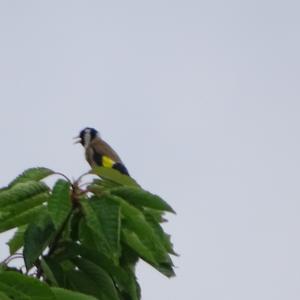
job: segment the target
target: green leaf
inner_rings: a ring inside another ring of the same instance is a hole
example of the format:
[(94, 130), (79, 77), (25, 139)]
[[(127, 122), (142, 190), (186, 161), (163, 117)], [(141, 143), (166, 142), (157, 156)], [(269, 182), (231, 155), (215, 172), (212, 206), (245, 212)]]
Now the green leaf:
[(24, 242), (24, 234), (27, 228), (27, 225), (26, 225), (18, 228), (14, 235), (9, 241), (7, 244), (9, 246), (10, 254), (11, 255), (13, 254), (23, 246)]
[(116, 170), (111, 168), (100, 167), (96, 167), (92, 169), (91, 173), (97, 175), (103, 179), (109, 180), (113, 182), (117, 183), (121, 185), (130, 186), (139, 187), (138, 183), (132, 178), (126, 175), (121, 174), (120, 172)]
[(72, 291), (60, 288), (51, 288), (56, 297), (56, 300), (98, 300), (95, 297)]
[(86, 246), (86, 247), (97, 250), (102, 253), (104, 252), (105, 254), (105, 249), (103, 252), (103, 245), (100, 241), (96, 234), (95, 235), (93, 231), (86, 223), (86, 221), (82, 220), (81, 220), (79, 224), (79, 240), (81, 244)]
[(42, 258), (41, 261), (41, 267), (43, 271), (43, 277), (46, 278), (47, 282), (49, 282), (50, 281), (52, 285), (56, 286), (60, 286), (59, 285), (55, 277), (55, 276), (50, 267), (44, 258)]
[(66, 273), (68, 282), (69, 282), (69, 286), (68, 288), (76, 291), (96, 297), (96, 299), (101, 300), (111, 300), (107, 298), (103, 292), (99, 287), (88, 275), (81, 271), (75, 270), (73, 270)]
[(164, 248), (161, 244), (159, 239), (146, 219), (142, 212), (133, 206), (129, 204), (121, 198), (115, 196), (109, 195), (110, 201), (115, 201), (119, 203), (122, 209), (122, 213), (124, 216), (124, 225), (126, 225), (125, 229), (126, 228), (134, 232), (139, 238), (142, 242), (155, 257), (157, 262), (169, 262), (168, 257)]
[(139, 206), (146, 207), (158, 210), (166, 211), (170, 212), (175, 213), (171, 206), (166, 203), (163, 199), (158, 196), (144, 190), (140, 188), (132, 187), (117, 187), (110, 190), (111, 193), (124, 199), (130, 203), (131, 204)]
[(68, 222), (67, 234), (65, 239), (78, 240), (79, 238), (79, 226), (80, 222), (82, 219), (82, 214), (79, 208), (79, 207), (75, 209), (74, 209), (72, 214)]
[(48, 282), (49, 281), (55, 286), (66, 287), (66, 271), (60, 263), (56, 256), (54, 257), (50, 257), (46, 256), (48, 257), (43, 257), (41, 260), (41, 266), (47, 281)]
[[(38, 280), (31, 277), (20, 274), (20, 273), (8, 271), (9, 272), (4, 272), (0, 274), (0, 281), (1, 285), (6, 285), (10, 287), (14, 292), (18, 291), (18, 297), (16, 294), (12, 294), (15, 299), (46, 300), (55, 300), (55, 297), (53, 293), (47, 285), (42, 283)], [(3, 290), (0, 285), (0, 290), (3, 291)], [(11, 295), (7, 293), (7, 291), (6, 294)]]
[(158, 265), (158, 262), (152, 253), (143, 243), (139, 238), (137, 234), (127, 229), (123, 229), (122, 232), (122, 237), (126, 244), (128, 245), (138, 253), (140, 257), (141, 257), (146, 261), (152, 264), (157, 265)]
[(81, 201), (80, 203), (82, 207), (84, 215), (84, 220), (86, 224), (92, 231), (95, 236), (95, 239), (98, 240), (98, 246), (100, 246), (99, 250), (105, 254), (109, 257), (112, 257), (112, 250), (107, 240), (102, 226), (98, 218), (97, 214), (89, 202), (85, 201)]
[(24, 236), (24, 248), (23, 252), (25, 264), (28, 271), (32, 267), (45, 248), (47, 247), (55, 232), (54, 226), (50, 217), (47, 213), (43, 213), (45, 214), (40, 215), (36, 223), (29, 224)]
[(42, 206), (38, 206), (26, 211), (25, 212), (14, 217), (13, 217), (3, 220), (0, 221), (0, 233), (11, 229), (16, 227), (20, 227), (21, 226), (29, 223), (36, 219), (37, 216), (42, 213), (46, 210), (46, 207)]
[(171, 277), (175, 276), (172, 263), (171, 260), (167, 262), (158, 262), (154, 252), (149, 250), (146, 246), (144, 242), (137, 234), (129, 230), (123, 228), (122, 233), (122, 237), (125, 243), (131, 247), (136, 253), (138, 253), (141, 258), (150, 264), (160, 272), (166, 276)]
[(171, 241), (171, 237), (170, 235), (165, 233), (163, 229), (160, 225), (152, 215), (146, 214), (146, 219), (153, 229), (156, 234), (160, 239), (161, 242), (165, 248), (168, 253), (178, 256), (178, 254), (174, 251), (172, 242)]
[(47, 168), (41, 167), (37, 167), (39, 168), (31, 168), (26, 170), (20, 175), (10, 183), (8, 187), (12, 187), (14, 185), (18, 183), (23, 183), (29, 181), (39, 181), (50, 175), (54, 174), (54, 171), (51, 170)]
[(165, 212), (164, 211), (154, 210), (156, 209), (146, 208), (146, 206), (143, 210), (145, 215), (150, 215), (157, 221), (155, 222), (162, 223), (167, 222), (167, 218), (166, 220), (164, 216), (165, 214)]
[(49, 212), (53, 221), (56, 229), (60, 228), (60, 227), (67, 218), (72, 208), (72, 205), (70, 197), (70, 183), (62, 179), (59, 179), (55, 184), (53, 188), (52, 194), (49, 200), (48, 205)]
[(21, 201), (34, 196), (48, 191), (49, 190), (48, 186), (42, 182), (28, 181), (30, 182), (19, 183), (13, 186), (9, 189), (0, 192), (0, 210), (3, 210), (4, 207), (13, 205), (14, 204)]
[(10, 213), (6, 211), (2, 212), (4, 211), (0, 211), (0, 221), (5, 219), (6, 218), (10, 215)]
[(98, 259), (104, 264), (103, 260), (104, 261), (103, 257), (107, 258), (106, 259), (105, 261), (109, 261), (108, 265), (109, 265), (113, 266), (118, 263), (114, 260), (114, 258), (111, 254), (106, 248), (104, 250), (103, 244), (99, 238), (97, 234), (95, 234), (93, 230), (88, 227), (85, 222), (81, 222), (80, 224), (79, 237), (80, 244), (84, 247), (88, 249), (92, 249), (92, 250), (97, 252), (99, 256), (101, 253), (102, 257)]
[(69, 251), (74, 252), (68, 255), (69, 259), (71, 259), (80, 255), (80, 257), (84, 258), (94, 263), (102, 268), (111, 276), (118, 287), (120, 291), (127, 294), (131, 296), (131, 300), (138, 300), (137, 291), (137, 283), (135, 278), (131, 271), (127, 269), (126, 270), (117, 265), (115, 265), (113, 261), (94, 248), (88, 248), (81, 245), (75, 243), (67, 242), (65, 244), (65, 248)]
[(96, 187), (98, 187), (98, 192), (100, 192), (100, 188), (104, 191), (108, 189), (120, 186), (120, 184), (111, 180), (107, 179), (100, 178), (102, 179), (97, 178), (96, 179), (95, 178), (89, 186), (88, 184), (88, 188), (93, 187), (95, 187), (97, 189)]
[(11, 300), (13, 299), (7, 296), (7, 295), (2, 292), (0, 292), (0, 299), (3, 300)]
[(108, 241), (114, 258), (117, 262), (120, 255), (120, 232), (121, 222), (120, 205), (116, 203), (111, 201), (104, 196), (100, 198), (93, 197), (92, 201), (89, 203), (96, 213), (102, 228), (107, 241)]
[(120, 265), (126, 269), (126, 270), (130, 270), (135, 271), (135, 268), (138, 261), (140, 257), (139, 256), (130, 246), (126, 244), (125, 240), (123, 234), (124, 236), (123, 229), (121, 232), (122, 250), (122, 255), (120, 259)]
[[(164, 265), (169, 265), (172, 270), (172, 261), (160, 239), (156, 234), (151, 225), (147, 221), (144, 216), (142, 212), (119, 197), (110, 195), (110, 199), (117, 202), (121, 204), (122, 213), (124, 217), (123, 224), (123, 234), (124, 241), (146, 261), (156, 268), (160, 271), (164, 270), (157, 267)], [(169, 272), (164, 272), (163, 275), (169, 276)]]
[(18, 291), (14, 288), (9, 285), (11, 284), (5, 284), (1, 282), (0, 283), (0, 291), (4, 293), (12, 299), (23, 300), (31, 300), (31, 298), (30, 297), (25, 295), (25, 294)]
[(0, 219), (0, 221), (4, 221), (6, 219), (10, 218), (11, 216), (15, 216), (26, 211), (42, 204), (48, 200), (49, 199), (49, 195), (48, 191), (43, 193), (39, 194), (16, 203), (13, 203), (10, 205), (5, 206), (2, 210), (2, 212), (7, 212), (7, 214)]
[(125, 289), (122, 286), (121, 292), (125, 299), (136, 300), (140, 300), (141, 298), (141, 290), (139, 284), (135, 275), (135, 270), (127, 269), (127, 273), (129, 278), (129, 282)]
[(105, 191), (105, 188), (103, 186), (96, 184), (90, 184), (87, 186), (87, 190), (90, 192), (91, 192), (96, 195), (101, 194)]
[(165, 275), (165, 276), (171, 278), (169, 277), (174, 277), (176, 275), (173, 269), (173, 265), (168, 263), (162, 263), (158, 266), (155, 266), (156, 269), (161, 273)]
[(114, 300), (119, 300), (118, 294), (113, 282), (111, 278), (102, 268), (95, 264), (89, 261), (84, 259), (77, 258), (73, 260), (77, 267), (89, 277), (91, 281), (94, 281), (95, 283), (101, 291), (107, 298), (107, 299)]

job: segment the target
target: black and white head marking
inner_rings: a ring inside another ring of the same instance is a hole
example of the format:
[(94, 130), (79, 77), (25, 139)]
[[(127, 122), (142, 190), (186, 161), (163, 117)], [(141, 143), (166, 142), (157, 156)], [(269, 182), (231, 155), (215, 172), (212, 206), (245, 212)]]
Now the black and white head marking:
[(81, 144), (86, 148), (88, 147), (90, 143), (94, 138), (98, 136), (98, 132), (97, 130), (93, 128), (87, 127), (81, 131), (79, 135), (80, 141)]

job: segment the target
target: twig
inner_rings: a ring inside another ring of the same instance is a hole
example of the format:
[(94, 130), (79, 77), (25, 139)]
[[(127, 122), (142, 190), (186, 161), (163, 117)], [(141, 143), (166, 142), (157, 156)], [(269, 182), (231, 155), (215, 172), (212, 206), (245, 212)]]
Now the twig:
[(75, 182), (76, 185), (78, 185), (78, 184), (84, 176), (89, 175), (91, 174), (89, 170), (88, 172), (85, 173), (78, 177), (78, 178)]
[(12, 260), (20, 258), (23, 258), (23, 255), (20, 253), (17, 253), (13, 254), (9, 256), (0, 263), (1, 265), (5, 265), (9, 264)]
[(56, 172), (52, 174), (54, 175), (58, 175), (64, 177), (70, 184), (71, 186), (72, 183), (70, 179), (65, 175), (64, 174), (59, 172)]

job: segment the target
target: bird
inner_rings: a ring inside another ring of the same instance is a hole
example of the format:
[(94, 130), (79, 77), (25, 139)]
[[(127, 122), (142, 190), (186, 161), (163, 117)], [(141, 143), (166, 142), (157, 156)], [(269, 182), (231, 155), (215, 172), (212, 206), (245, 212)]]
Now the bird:
[(127, 169), (118, 155), (112, 148), (111, 146), (102, 139), (99, 133), (95, 128), (87, 127), (80, 131), (79, 135), (74, 139), (78, 139), (74, 143), (80, 143), (85, 149), (85, 156), (87, 161), (92, 168), (97, 167), (101, 167), (110, 168), (118, 170), (121, 174), (125, 175), (130, 176)]

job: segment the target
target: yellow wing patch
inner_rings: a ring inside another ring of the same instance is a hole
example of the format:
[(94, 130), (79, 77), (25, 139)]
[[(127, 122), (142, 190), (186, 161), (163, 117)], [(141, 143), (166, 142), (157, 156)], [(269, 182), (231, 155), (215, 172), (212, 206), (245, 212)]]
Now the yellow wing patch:
[(112, 167), (115, 163), (113, 160), (106, 156), (102, 156), (102, 161), (103, 167), (109, 168), (113, 168)]

